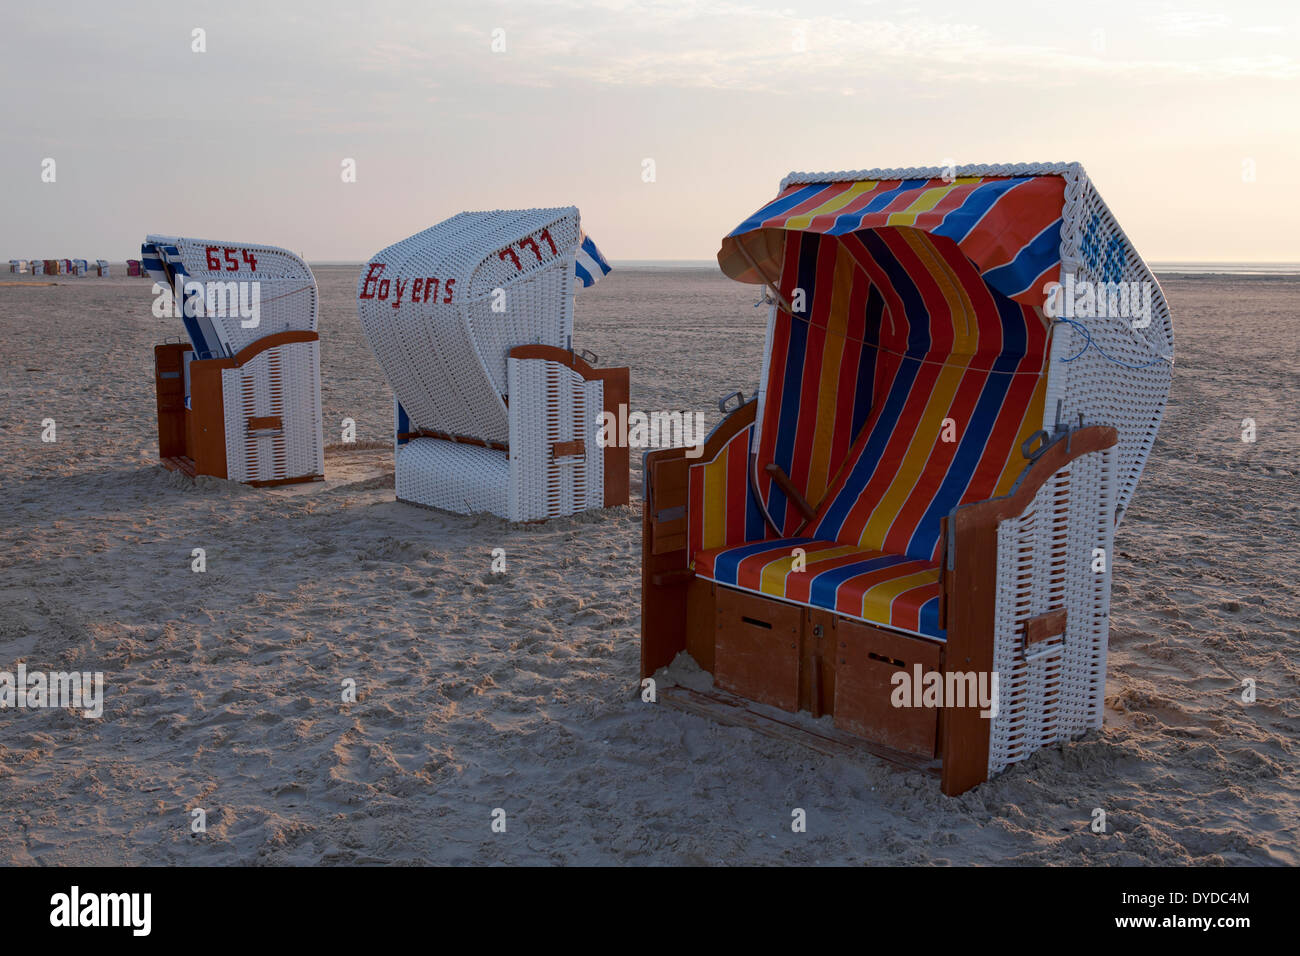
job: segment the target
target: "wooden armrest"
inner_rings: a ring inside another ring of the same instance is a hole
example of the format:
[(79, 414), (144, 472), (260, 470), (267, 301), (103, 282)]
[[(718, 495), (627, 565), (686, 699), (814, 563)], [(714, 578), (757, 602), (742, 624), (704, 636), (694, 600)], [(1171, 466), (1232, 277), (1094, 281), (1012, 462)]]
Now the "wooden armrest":
[(777, 463), (769, 463), (764, 469), (795, 506), (807, 521), (814, 517), (815, 511), (803, 496), (793, 484), (783, 469)]
[(956, 509), (953, 530), (958, 533), (964, 528), (990, 523), (995, 524), (1003, 520), (1019, 516), (1030, 506), (1037, 492), (1046, 481), (1076, 458), (1114, 446), (1118, 441), (1117, 429), (1107, 426), (1089, 426), (1074, 431), (1048, 445), (1026, 469), (1011, 494), (970, 504)]

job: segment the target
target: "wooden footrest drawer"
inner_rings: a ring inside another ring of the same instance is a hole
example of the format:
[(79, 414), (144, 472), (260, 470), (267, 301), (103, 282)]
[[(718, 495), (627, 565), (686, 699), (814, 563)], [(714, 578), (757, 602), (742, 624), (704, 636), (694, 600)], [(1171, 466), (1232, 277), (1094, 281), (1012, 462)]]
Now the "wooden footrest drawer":
[(799, 607), (724, 587), (717, 587), (714, 676), (717, 686), (741, 696), (792, 712), (798, 710), (801, 626), (804, 611)]
[[(894, 706), (892, 699), (896, 691), (895, 674), (906, 673), (909, 685), (916, 682), (918, 663), (921, 675), (941, 668), (941, 648), (932, 642), (888, 632), (858, 622), (840, 620), (837, 627), (836, 670), (834, 696), (834, 724), (839, 728), (860, 737), (903, 752), (928, 757), (934, 756), (937, 747), (938, 707)], [(916, 687), (915, 702), (919, 704), (921, 688)], [(908, 704), (915, 703), (910, 692), (905, 699)]]

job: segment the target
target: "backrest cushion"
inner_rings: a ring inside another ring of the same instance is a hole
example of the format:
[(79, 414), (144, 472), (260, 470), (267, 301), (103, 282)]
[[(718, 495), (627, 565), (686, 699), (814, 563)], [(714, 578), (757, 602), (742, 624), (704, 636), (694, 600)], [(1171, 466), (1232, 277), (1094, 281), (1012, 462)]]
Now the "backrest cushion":
[(953, 241), (903, 227), (860, 232), (838, 240), (885, 303), (878, 320), (866, 329), (867, 342), (877, 354), (871, 412), (806, 534), (921, 559), (938, 558), (941, 520), (957, 505), (1006, 494), (1027, 463), (1020, 449), (1024, 441), (1042, 426), (1046, 373), (1047, 328), (1039, 312), (991, 289)]
[(782, 535), (791, 535), (805, 518), (764, 470), (769, 463), (777, 463), (803, 495), (814, 506), (823, 499), (871, 411), (877, 351), (862, 347), (869, 327), (878, 324), (884, 301), (869, 282), (854, 280), (860, 268), (839, 242), (813, 233), (791, 233), (787, 239), (779, 288), (796, 315), (778, 305), (772, 327), (766, 360), (757, 442), (756, 492)]

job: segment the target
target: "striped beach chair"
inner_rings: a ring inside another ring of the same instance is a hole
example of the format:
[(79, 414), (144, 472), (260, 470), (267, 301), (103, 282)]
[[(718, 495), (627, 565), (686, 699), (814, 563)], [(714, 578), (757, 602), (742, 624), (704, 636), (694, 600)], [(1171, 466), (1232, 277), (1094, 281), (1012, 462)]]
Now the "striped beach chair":
[(359, 319), (395, 396), (396, 495), (399, 500), (464, 514), (487, 512), (515, 521), (533, 521), (628, 503), (628, 449), (599, 441), (601, 412), (615, 413), (628, 402), (629, 369), (599, 367), (572, 350), (574, 290), (592, 285), (611, 270), (608, 263), (581, 229), (578, 209), (571, 207), (461, 213), (379, 252), (365, 265), (357, 287)]
[(142, 246), (143, 265), (165, 310), (183, 323), (188, 342), (162, 344), (154, 348), (160, 457), (166, 467), (192, 475), (201, 474), (262, 486), (324, 479), (323, 444), (317, 323), (318, 292), (312, 272), (300, 258), (283, 249), (265, 245), (149, 235)]
[(1159, 287), (1078, 164), (880, 170), (788, 176), (777, 195), (724, 238), (718, 260), (728, 277), (764, 286), (771, 307), (756, 397), (730, 412), (693, 462), (674, 449), (646, 455), (642, 670), (646, 677), (687, 649), (725, 692), (775, 708), (831, 715), (836, 728), (903, 762), (939, 770), (945, 794), (959, 794), (1045, 746), (1102, 726), (1113, 532), (1130, 500), (1161, 421), (1172, 375), (1172, 323)]
[(87, 259), (76, 259), (72, 261), (72, 273), (82, 277), (89, 275), (90, 271)]

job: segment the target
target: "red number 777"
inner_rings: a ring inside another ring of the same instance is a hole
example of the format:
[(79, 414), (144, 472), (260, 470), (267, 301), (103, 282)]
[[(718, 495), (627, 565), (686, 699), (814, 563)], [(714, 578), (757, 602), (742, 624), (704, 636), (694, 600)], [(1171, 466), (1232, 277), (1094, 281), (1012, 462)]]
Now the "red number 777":
[[(539, 263), (543, 261), (543, 257), (540, 248), (535, 240), (530, 236), (519, 241), (515, 244), (521, 249), (530, 248)], [(508, 246), (498, 252), (498, 258), (504, 262), (508, 257), (518, 271), (522, 271), (522, 266), (520, 260), (513, 247)], [(558, 249), (547, 228), (539, 232), (539, 237), (547, 242), (553, 255), (558, 254)]]

